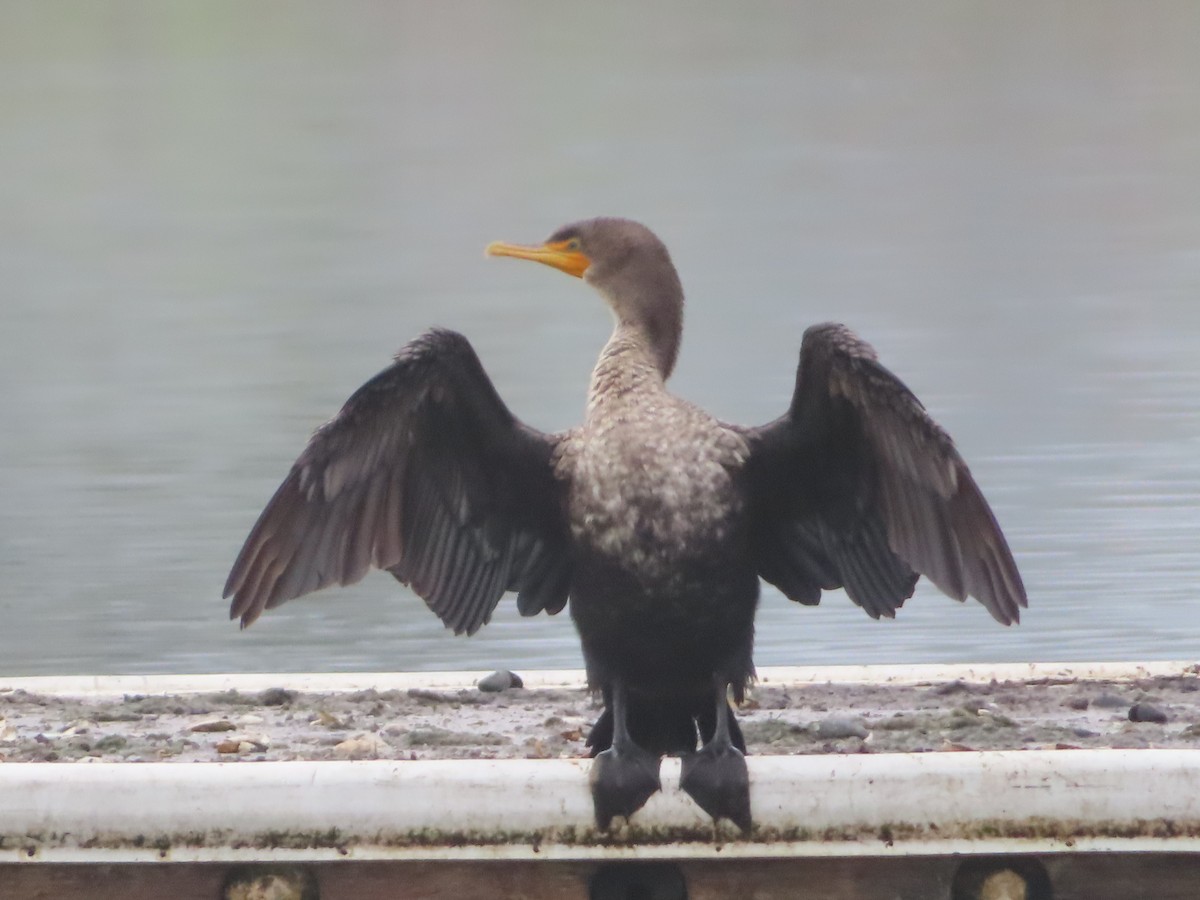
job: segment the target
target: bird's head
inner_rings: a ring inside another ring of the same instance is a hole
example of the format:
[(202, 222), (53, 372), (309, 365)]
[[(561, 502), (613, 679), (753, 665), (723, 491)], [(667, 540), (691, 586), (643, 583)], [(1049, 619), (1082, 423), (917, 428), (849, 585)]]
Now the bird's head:
[(644, 331), (657, 358), (664, 378), (668, 376), (675, 362), (682, 325), (683, 292), (677, 272), (662, 241), (644, 225), (623, 218), (601, 217), (577, 222), (561, 227), (540, 245), (523, 245), (496, 241), (487, 247), (486, 254), (534, 260), (581, 278), (597, 290), (609, 304), (619, 323)]

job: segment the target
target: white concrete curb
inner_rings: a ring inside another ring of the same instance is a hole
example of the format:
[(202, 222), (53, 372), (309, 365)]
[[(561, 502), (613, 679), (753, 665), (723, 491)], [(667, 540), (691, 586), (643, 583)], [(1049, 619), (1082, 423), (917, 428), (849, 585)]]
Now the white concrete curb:
[(750, 758), (755, 832), (747, 839), (713, 826), (678, 788), (678, 759), (663, 763), (664, 790), (635, 815), (631, 829), (606, 838), (593, 829), (586, 760), (547, 760), (90, 764), (0, 764), (0, 861), (204, 861), (250, 859), (541, 859), (879, 855), (1100, 850), (1200, 851), (1200, 750), (1080, 750), (774, 757)]

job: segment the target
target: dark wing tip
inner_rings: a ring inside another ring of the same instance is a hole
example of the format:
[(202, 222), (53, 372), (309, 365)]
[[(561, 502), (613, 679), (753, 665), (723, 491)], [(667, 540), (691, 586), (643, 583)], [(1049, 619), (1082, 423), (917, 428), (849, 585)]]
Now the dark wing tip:
[(230, 605), (229, 620), (240, 619), (239, 629), (243, 630), (247, 628), (260, 617), (262, 610), (253, 602), (253, 598), (247, 596), (235, 595)]
[(1028, 607), (1027, 591), (1006, 539), (991, 509), (967, 467), (960, 459), (958, 483), (959, 489), (953, 498), (950, 519), (962, 550), (962, 570), (965, 592), (979, 600), (996, 620), (1004, 625), (1019, 624), (1020, 609)]

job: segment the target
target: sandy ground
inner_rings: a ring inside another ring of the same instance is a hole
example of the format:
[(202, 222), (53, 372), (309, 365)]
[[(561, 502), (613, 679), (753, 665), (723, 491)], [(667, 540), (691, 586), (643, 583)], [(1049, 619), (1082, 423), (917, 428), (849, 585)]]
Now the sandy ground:
[[(501, 692), (409, 690), (320, 693), (292, 691), (282, 678), (278, 687), (255, 693), (235, 692), (94, 699), (0, 689), (0, 762), (195, 761), (323, 759), (544, 758), (586, 756), (586, 732), (599, 711), (595, 701), (583, 690), (510, 688)], [(738, 715), (752, 754), (860, 753), (1075, 748), (1200, 748), (1200, 676), (1189, 674), (1127, 681), (1044, 679), (977, 684), (955, 681), (911, 685), (809, 684), (794, 686), (757, 684)]]

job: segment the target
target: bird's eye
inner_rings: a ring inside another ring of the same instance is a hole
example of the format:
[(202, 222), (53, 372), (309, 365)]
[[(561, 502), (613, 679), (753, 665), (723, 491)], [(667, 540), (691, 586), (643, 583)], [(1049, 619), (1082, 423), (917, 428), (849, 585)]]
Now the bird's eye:
[(581, 246), (579, 238), (571, 238), (566, 243), (566, 249), (570, 252), (578, 252)]

